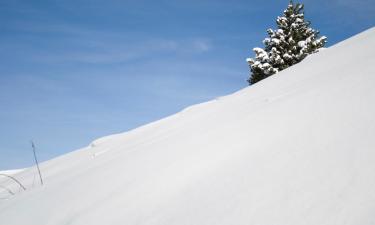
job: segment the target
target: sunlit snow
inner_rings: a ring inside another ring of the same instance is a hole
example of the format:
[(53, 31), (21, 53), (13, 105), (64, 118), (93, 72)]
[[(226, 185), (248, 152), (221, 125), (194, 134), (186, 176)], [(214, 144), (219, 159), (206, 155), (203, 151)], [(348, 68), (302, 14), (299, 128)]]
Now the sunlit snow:
[[(230, 95), (188, 108), (172, 116), (128, 132), (99, 139), (87, 147), (40, 164), (45, 183), (43, 187), (39, 185), (35, 168), (30, 168), (13, 175), (26, 186), (27, 191), (19, 190), (17, 184), (5, 178), (0, 178), (0, 194), (7, 197), (0, 200), (0, 225), (241, 225), (375, 225), (375, 65), (375, 29), (371, 29), (350, 39), (311, 56), (302, 62), (256, 84)], [(15, 193), (11, 194), (5, 188)]]

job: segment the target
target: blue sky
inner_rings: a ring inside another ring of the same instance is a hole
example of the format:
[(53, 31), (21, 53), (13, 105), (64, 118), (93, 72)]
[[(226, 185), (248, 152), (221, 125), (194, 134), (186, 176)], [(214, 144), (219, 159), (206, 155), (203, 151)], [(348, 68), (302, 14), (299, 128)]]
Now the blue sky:
[[(87, 145), (93, 140), (102, 136), (122, 132), (175, 113), (190, 105), (228, 94), (247, 86), (246, 80), (249, 73), (245, 58), (253, 55), (251, 48), (262, 46), (261, 42), (266, 35), (266, 28), (275, 28), (275, 19), (284, 9), (289, 1), (234, 0), (230, 1), (196, 0), (152, 1), (102, 0), (1, 0), (0, 6), (0, 170), (31, 166), (33, 161), (29, 140), (33, 139), (38, 149), (39, 159), (43, 161)], [(328, 37), (331, 45), (373, 26), (375, 22), (375, 0), (356, 1), (352, 0), (305, 0), (306, 16), (312, 22), (312, 26)]]

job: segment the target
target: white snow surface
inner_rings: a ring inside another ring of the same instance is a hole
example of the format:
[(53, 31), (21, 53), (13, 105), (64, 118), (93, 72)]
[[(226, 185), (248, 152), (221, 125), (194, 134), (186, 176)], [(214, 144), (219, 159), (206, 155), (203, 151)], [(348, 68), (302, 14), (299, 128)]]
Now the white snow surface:
[(0, 225), (7, 225), (302, 225), (375, 225), (375, 217), (375, 32), (374, 28), (309, 57), (302, 62), (256, 84), (230, 95), (190, 107), (174, 115), (128, 132), (106, 137), (93, 142), (90, 146), (40, 164), (46, 185), (40, 188), (35, 180), (36, 168), (31, 168), (13, 175), (26, 186), (27, 190), (18, 192), (17, 185), (0, 178), (0, 186), (5, 186), (17, 192), (6, 200), (0, 200)]
[(15, 174), (23, 171), (24, 170), (26, 169), (15, 169), (13, 170), (6, 170), (0, 171), (0, 174), (10, 175), (14, 175)]

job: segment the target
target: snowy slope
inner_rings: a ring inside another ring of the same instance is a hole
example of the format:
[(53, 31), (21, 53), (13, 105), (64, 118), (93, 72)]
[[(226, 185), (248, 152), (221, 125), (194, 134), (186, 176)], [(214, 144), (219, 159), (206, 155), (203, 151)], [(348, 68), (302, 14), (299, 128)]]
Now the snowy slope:
[(24, 170), (26, 169), (15, 169), (13, 170), (6, 170), (0, 171), (0, 174), (11, 175), (13, 175), (23, 171)]
[[(36, 186), (34, 167), (14, 175), (29, 188), (5, 200), (0, 200), (0, 225), (200, 225), (302, 225), (371, 225), (375, 224), (375, 51), (375, 29), (372, 29), (309, 57), (301, 63), (239, 92), (188, 108), (177, 114), (126, 133), (106, 137), (95, 141), (88, 147), (41, 164), (46, 186), (40, 187)], [(0, 184), (16, 190), (16, 184), (0, 178)]]

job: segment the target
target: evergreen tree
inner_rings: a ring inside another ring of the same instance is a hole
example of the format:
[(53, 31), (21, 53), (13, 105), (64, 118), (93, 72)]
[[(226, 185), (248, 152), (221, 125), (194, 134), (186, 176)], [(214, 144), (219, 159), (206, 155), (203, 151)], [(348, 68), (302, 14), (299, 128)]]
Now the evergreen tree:
[(287, 9), (284, 11), (283, 15), (277, 18), (276, 22), (278, 29), (274, 30), (268, 28), (267, 32), (269, 37), (264, 39), (263, 43), (266, 47), (264, 49), (258, 48), (254, 48), (255, 58), (248, 58), (247, 61), (249, 64), (251, 72), (251, 76), (248, 80), (249, 84), (253, 84), (284, 69), (285, 69), (301, 61), (308, 55), (316, 52), (325, 45), (327, 39), (325, 36), (319, 37), (319, 31), (315, 30), (310, 27), (310, 22), (305, 20), (304, 11), (304, 5), (299, 3), (295, 4), (290, 0)]

